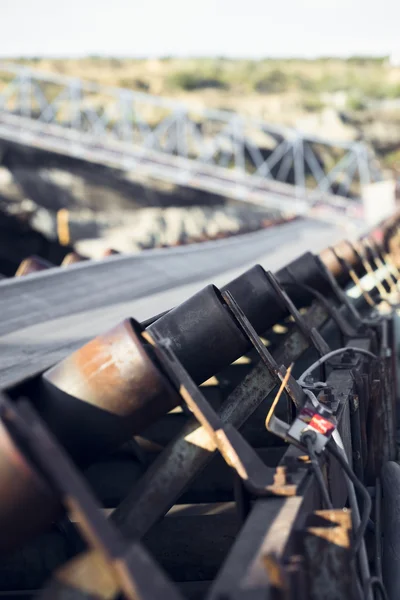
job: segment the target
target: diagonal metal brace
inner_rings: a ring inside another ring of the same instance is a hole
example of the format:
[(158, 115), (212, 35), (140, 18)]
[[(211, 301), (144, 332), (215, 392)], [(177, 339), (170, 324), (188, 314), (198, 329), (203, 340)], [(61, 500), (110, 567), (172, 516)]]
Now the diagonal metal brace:
[(292, 316), (296, 324), (304, 336), (317, 350), (321, 357), (330, 352), (330, 348), (326, 342), (315, 328), (309, 328), (305, 321), (294, 304), (271, 271), (267, 271), (266, 275), (269, 282), (273, 288), (278, 298)]
[(368, 305), (375, 310), (376, 304), (369, 293), (364, 287), (360, 279), (355, 271), (349, 262), (344, 257), (339, 254), (335, 248), (330, 247), (331, 252), (333, 253), (335, 257), (342, 267), (348, 274), (351, 278)]
[(374, 287), (378, 290), (380, 297), (385, 300), (387, 299), (388, 293), (376, 273), (368, 258), (365, 247), (361, 243), (357, 248), (353, 243), (346, 239), (345, 242), (356, 256), (358, 257), (362, 264), (367, 274), (370, 276), (374, 283)]
[(243, 332), (248, 338), (259, 355), (263, 363), (267, 368), (278, 384), (287, 379), (285, 386), (286, 391), (297, 408), (303, 406), (304, 395), (301, 387), (292, 375), (286, 378), (287, 369), (283, 365), (279, 367), (277, 362), (268, 350), (244, 313), (232, 295), (228, 290), (222, 293), (224, 299)]
[(239, 476), (247, 490), (257, 496), (280, 495), (288, 496), (296, 494), (296, 486), (288, 484), (280, 485), (275, 483), (276, 470), (264, 464), (258, 455), (243, 437), (232, 425), (224, 423), (208, 402), (175, 355), (158, 333), (154, 329), (151, 333), (147, 330), (142, 333), (144, 339), (153, 346), (156, 357), (162, 369), (176, 389), (184, 402), (207, 432), (220, 452), (227, 464), (233, 468)]
[[(357, 309), (354, 305), (341, 287), (340, 287), (335, 278), (329, 270), (320, 259), (317, 255), (316, 260), (321, 271), (329, 283), (332, 291), (336, 298), (339, 303), (345, 306), (349, 313), (357, 324), (359, 329), (365, 329), (365, 323)], [(335, 253), (334, 249), (330, 248), (331, 252)], [(336, 259), (340, 262), (339, 258)]]
[(328, 301), (324, 295), (313, 287), (298, 282), (295, 275), (290, 267), (286, 267), (286, 270), (293, 280), (293, 283), (285, 283), (284, 287), (300, 288), (313, 295), (317, 300), (325, 309), (337, 326), (344, 337), (354, 338), (357, 334), (356, 330), (351, 325), (343, 316), (338, 309), (338, 308)]

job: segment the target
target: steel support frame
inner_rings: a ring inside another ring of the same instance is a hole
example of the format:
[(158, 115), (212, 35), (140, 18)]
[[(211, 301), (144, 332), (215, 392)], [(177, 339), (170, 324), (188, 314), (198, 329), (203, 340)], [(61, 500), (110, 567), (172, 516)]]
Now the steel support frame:
[[(59, 122), (58, 109), (62, 105), (69, 116), (69, 127), (79, 135), (71, 144), (71, 153), (80, 154), (79, 145), (85, 146), (92, 133), (106, 146), (114, 140), (130, 145), (136, 128), (142, 135), (144, 126), (147, 132), (141, 143), (144, 153), (149, 149), (183, 159), (189, 159), (186, 168), (192, 174), (205, 164), (225, 169), (232, 166), (238, 187), (245, 176), (249, 186), (253, 180), (256, 187), (258, 178), (271, 178), (273, 166), (282, 161), (276, 178), (287, 183), (292, 164), (296, 197), (301, 199), (310, 191), (305, 172), (307, 167), (315, 185), (311, 201), (327, 194), (338, 176), (343, 176), (346, 192), (356, 176), (362, 186), (374, 180), (376, 174), (370, 167), (371, 158), (366, 147), (360, 142), (334, 142), (285, 127), (280, 127), (230, 113), (225, 111), (192, 109), (175, 101), (138, 92), (104, 86), (56, 75), (47, 74), (14, 65), (0, 64), (0, 71), (15, 77), (0, 93), (0, 104), (3, 114), (11, 111), (33, 121), (37, 120), (47, 125), (62, 126), (61, 133), (66, 131), (64, 124)], [(331, 170), (327, 171), (317, 160), (311, 144), (319, 144), (327, 148), (342, 149), (344, 155)], [(99, 115), (95, 108), (90, 107), (90, 96), (94, 92), (110, 98), (109, 105), (115, 111), (112, 130), (107, 130), (110, 120), (107, 107), (104, 113)], [(258, 136), (270, 137), (276, 146), (266, 160), (252, 139), (252, 131)], [(156, 126), (150, 124), (142, 114), (151, 107), (168, 113)], [(46, 87), (48, 83), (59, 88), (59, 93), (55, 99), (46, 99)], [(214, 124), (214, 133), (208, 134), (201, 125), (208, 122)], [(88, 120), (91, 128), (87, 132), (83, 126), (84, 115)], [(219, 156), (222, 152), (231, 164), (220, 162)], [(39, 102), (39, 116), (35, 115), (34, 101)], [(7, 102), (16, 97), (16, 105), (8, 108)], [(132, 168), (137, 160), (126, 162), (126, 167)], [(168, 135), (177, 138), (177, 143), (168, 141)], [(174, 133), (168, 132), (172, 124), (176, 125)], [(167, 143), (162, 143), (162, 137), (167, 133)], [(231, 148), (226, 152), (227, 145)]]
[[(279, 463), (285, 470), (287, 480), (297, 487), (296, 495), (289, 498), (263, 498), (256, 501), (249, 516), (207, 596), (207, 600), (246, 598), (261, 600), (266, 597), (281, 600), (302, 598), (312, 600), (320, 598), (307, 588), (306, 580), (323, 578), (325, 587), (330, 590), (328, 597), (345, 599), (357, 597), (355, 588), (350, 582), (356, 578), (355, 567), (351, 560), (350, 539), (344, 535), (346, 544), (332, 542), (327, 547), (340, 558), (341, 568), (347, 571), (351, 567), (344, 586), (344, 580), (337, 577), (337, 571), (328, 572), (328, 579), (325, 564), (319, 564), (320, 572), (314, 559), (311, 569), (309, 554), (303, 550), (311, 533), (305, 525), (312, 514), (320, 510), (321, 501), (317, 482), (304, 461), (304, 453), (291, 446)], [(327, 382), (336, 399), (331, 406), (337, 416), (344, 445), (351, 460), (352, 448), (350, 413), (350, 404), (355, 392), (354, 376), (356, 371), (362, 371), (365, 360), (357, 358), (354, 365), (339, 366), (331, 372)], [(338, 514), (331, 519), (337, 518), (347, 500), (347, 490), (343, 474), (334, 461), (329, 460), (327, 474), (333, 505)], [(304, 556), (296, 568), (296, 577), (293, 581), (292, 566), (299, 554)], [(299, 579), (305, 587), (301, 590), (297, 589)], [(354, 345), (359, 340), (351, 340), (348, 345)], [(279, 569), (281, 578), (275, 577)], [(321, 589), (313, 584), (311, 588)]]

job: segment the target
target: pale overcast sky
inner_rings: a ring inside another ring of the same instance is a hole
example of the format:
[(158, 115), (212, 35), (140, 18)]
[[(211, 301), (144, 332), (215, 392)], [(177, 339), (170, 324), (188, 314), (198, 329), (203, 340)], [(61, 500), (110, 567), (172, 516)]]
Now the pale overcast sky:
[(0, 57), (29, 55), (76, 56), (91, 54), (122, 56), (237, 56), (246, 57), (335, 55), (340, 56), (359, 54), (400, 54), (399, 28), (400, 24), (400, 0), (76, 0), (0, 0)]

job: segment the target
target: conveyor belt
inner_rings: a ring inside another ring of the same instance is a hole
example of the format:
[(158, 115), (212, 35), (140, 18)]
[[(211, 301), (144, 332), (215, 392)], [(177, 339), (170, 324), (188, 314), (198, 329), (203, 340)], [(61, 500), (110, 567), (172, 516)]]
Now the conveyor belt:
[(66, 269), (52, 269), (19, 279), (0, 282), (0, 387), (4, 388), (53, 364), (87, 340), (122, 319), (131, 315), (142, 321), (176, 305), (211, 281), (217, 285), (223, 285), (257, 262), (266, 268), (275, 271), (307, 250), (318, 252), (328, 244), (337, 242), (344, 234), (340, 229), (309, 220), (304, 220), (281, 225), (275, 229), (188, 247), (146, 251), (139, 255), (111, 257), (103, 261), (72, 265)]

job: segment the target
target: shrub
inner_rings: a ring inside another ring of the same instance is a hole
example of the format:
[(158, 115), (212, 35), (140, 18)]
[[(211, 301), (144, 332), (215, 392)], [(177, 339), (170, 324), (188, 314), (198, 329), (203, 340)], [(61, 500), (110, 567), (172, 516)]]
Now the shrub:
[(274, 69), (256, 81), (254, 85), (254, 89), (258, 92), (263, 93), (280, 93), (286, 91), (289, 87), (290, 81), (287, 75), (282, 71), (278, 69)]
[(125, 78), (123, 78), (119, 80), (118, 84), (120, 87), (147, 92), (149, 90), (150, 86), (147, 82), (139, 78), (135, 79)]
[(352, 56), (346, 59), (349, 64), (353, 64), (358, 66), (375, 65), (382, 65), (388, 60), (389, 56)]
[(347, 101), (347, 107), (349, 110), (356, 111), (361, 111), (366, 109), (367, 107), (367, 103), (366, 105), (365, 99), (358, 95), (349, 95)]
[(214, 75), (209, 76), (189, 71), (184, 71), (171, 74), (167, 81), (171, 87), (178, 88), (188, 91), (210, 88), (217, 89), (227, 89), (228, 87), (225, 81)]
[(386, 166), (390, 168), (399, 170), (400, 168), (400, 150), (395, 150), (383, 156), (383, 162)]
[(387, 92), (387, 97), (391, 99), (395, 99), (400, 98), (400, 85), (398, 82), (397, 84), (393, 84), (388, 87)]
[(302, 107), (305, 111), (313, 113), (314, 112), (321, 112), (325, 106), (324, 102), (317, 96), (309, 96), (304, 99), (302, 103)]
[(296, 73), (293, 79), (295, 86), (302, 91), (307, 92), (318, 92), (321, 88), (321, 84), (320, 80), (317, 80), (309, 77), (305, 77), (304, 75)]

